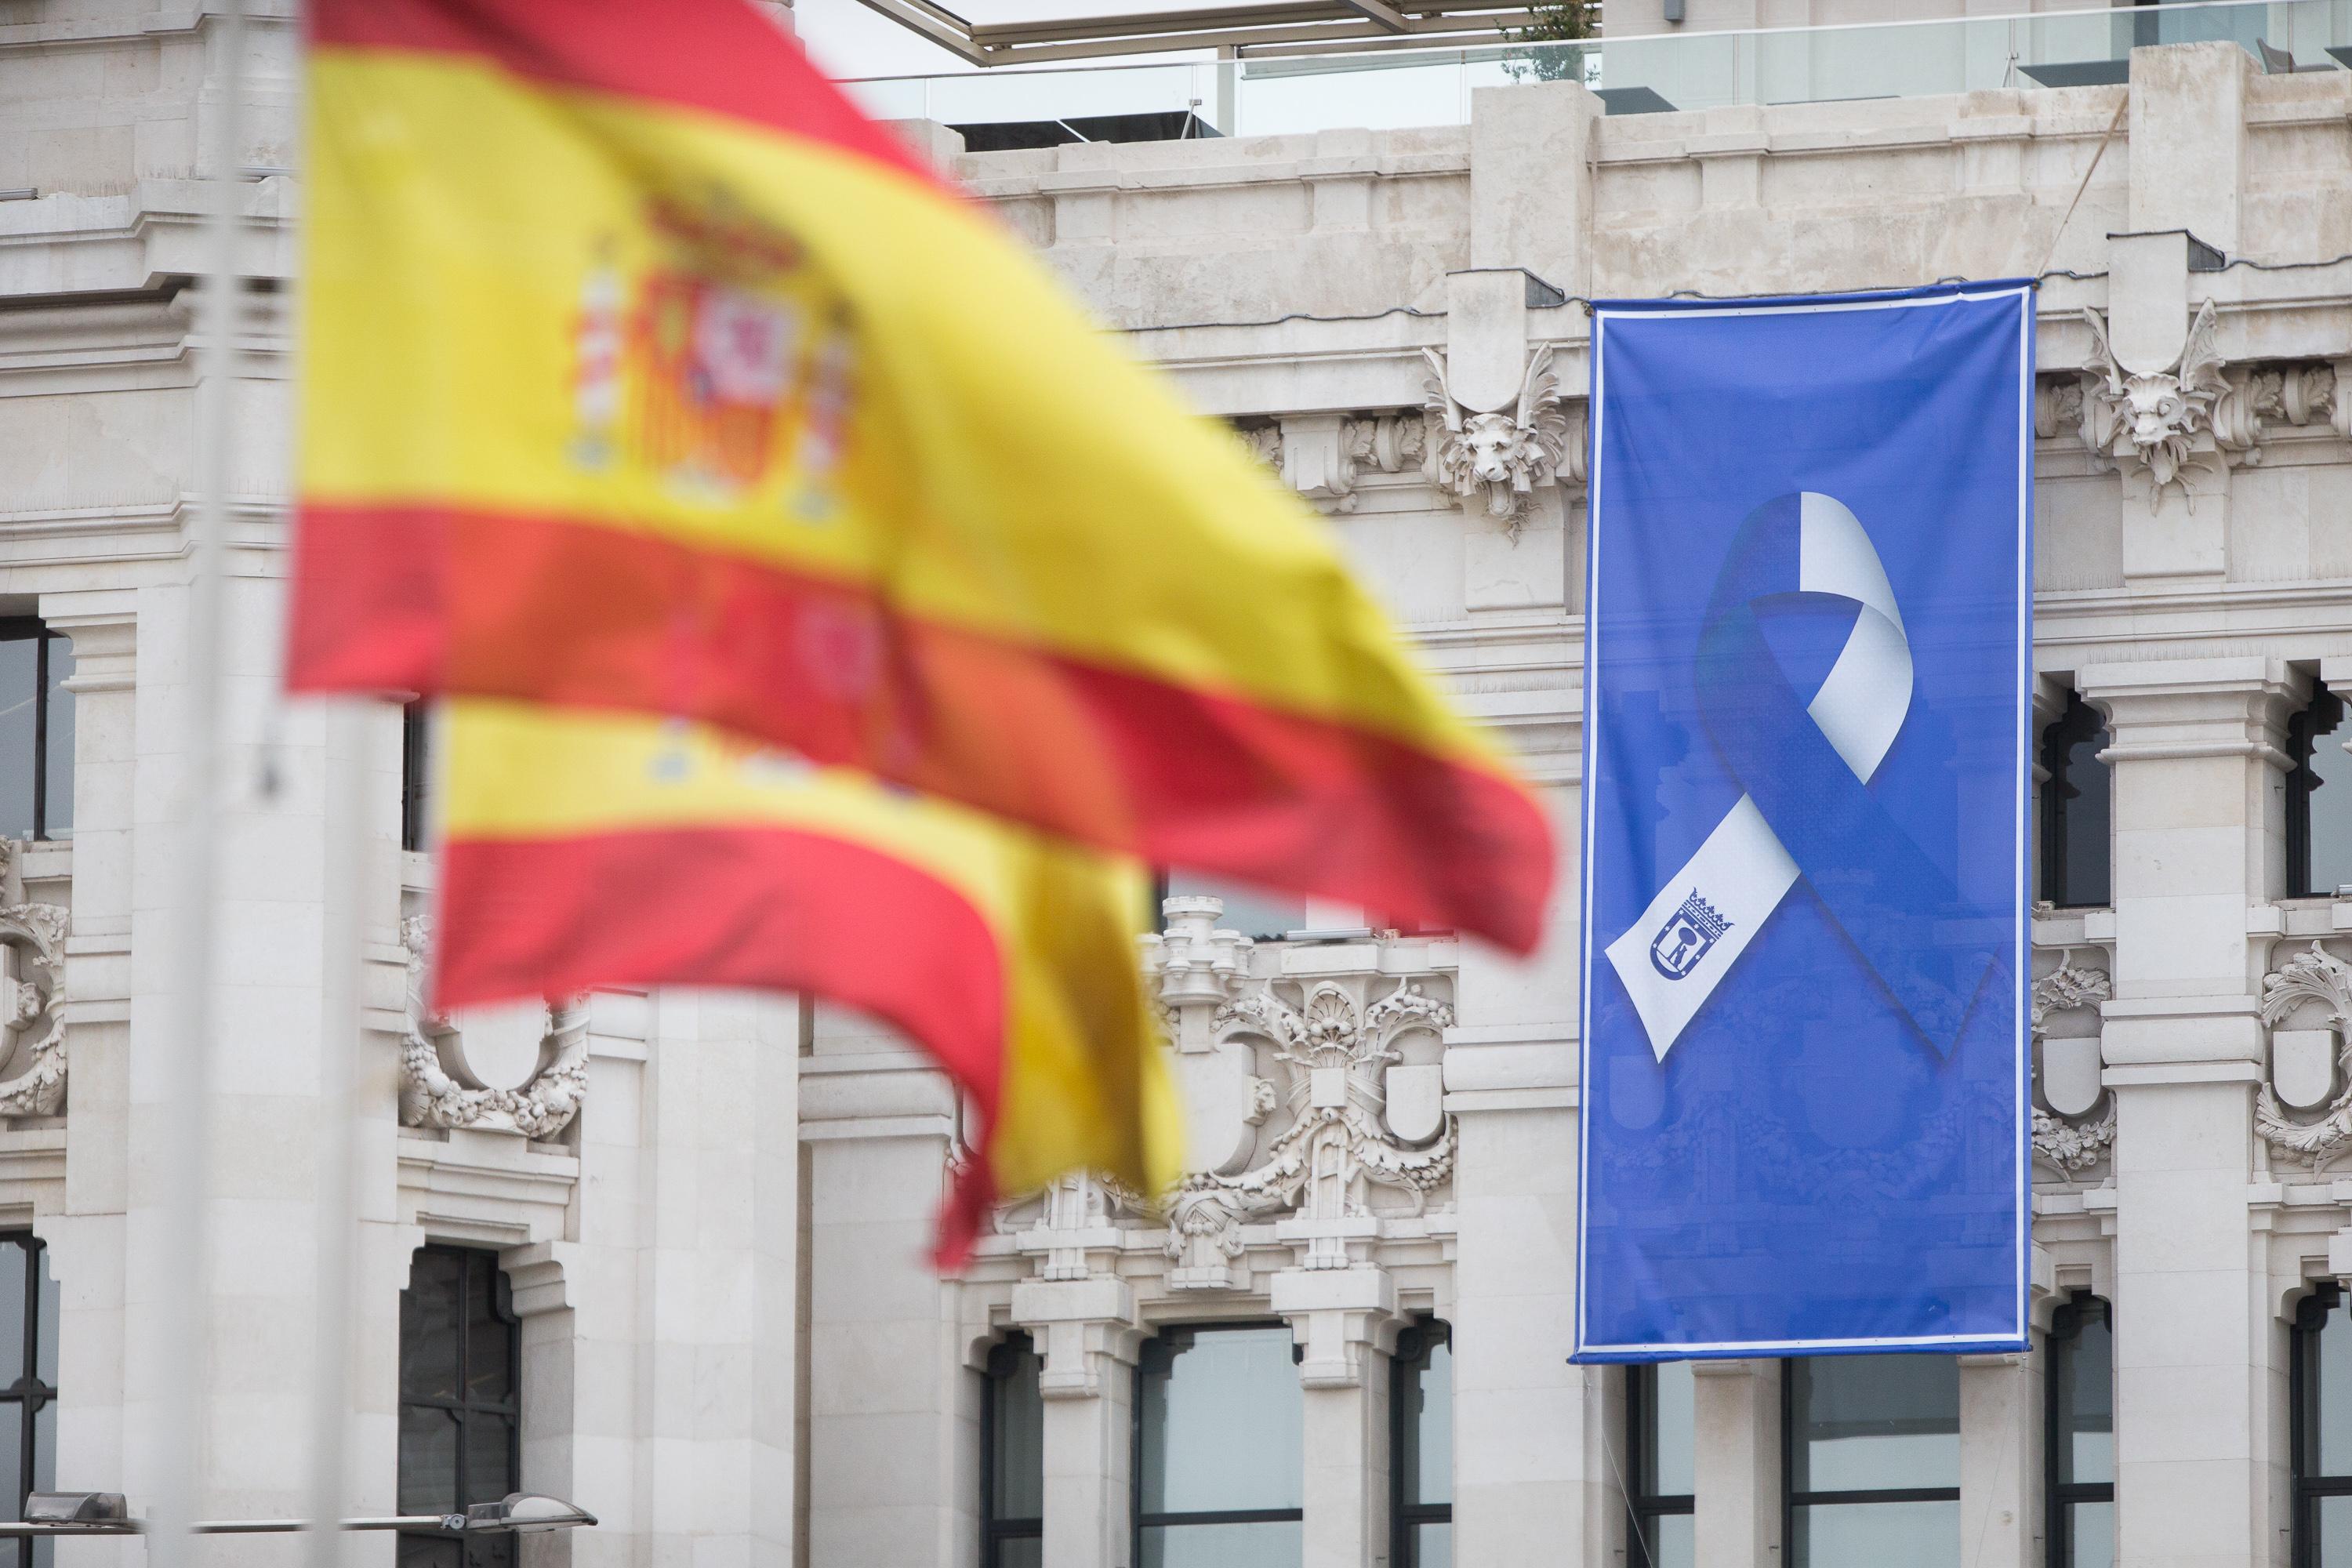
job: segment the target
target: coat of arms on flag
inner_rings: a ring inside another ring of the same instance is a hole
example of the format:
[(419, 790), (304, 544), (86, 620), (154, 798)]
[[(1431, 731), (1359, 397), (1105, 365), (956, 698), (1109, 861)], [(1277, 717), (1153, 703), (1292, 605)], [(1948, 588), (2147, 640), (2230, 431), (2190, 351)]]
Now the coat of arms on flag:
[(1662, 928), (1650, 945), (1650, 959), (1658, 973), (1674, 981), (1687, 976), (1728, 927), (1728, 923), (1695, 889)]

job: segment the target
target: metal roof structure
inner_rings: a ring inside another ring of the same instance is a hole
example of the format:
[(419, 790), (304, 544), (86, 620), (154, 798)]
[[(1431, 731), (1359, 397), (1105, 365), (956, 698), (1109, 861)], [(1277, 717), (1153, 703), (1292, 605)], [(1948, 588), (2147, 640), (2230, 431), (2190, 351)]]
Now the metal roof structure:
[(1435, 4), (1393, 3), (1390, 0), (1258, 0), (1190, 9), (996, 23), (977, 22), (934, 0), (862, 0), (863, 5), (971, 63), (981, 67), (1210, 48), (1241, 56), (1498, 43), (1537, 20), (1537, 10), (1524, 0), (1441, 0)]

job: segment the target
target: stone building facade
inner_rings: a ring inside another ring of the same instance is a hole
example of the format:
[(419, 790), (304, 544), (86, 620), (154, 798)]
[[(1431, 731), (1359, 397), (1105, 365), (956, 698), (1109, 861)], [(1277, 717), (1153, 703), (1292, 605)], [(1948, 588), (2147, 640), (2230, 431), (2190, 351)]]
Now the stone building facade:
[[(1579, 761), (1586, 297), (1823, 290), (2040, 273), (2035, 692), (2045, 747), (2045, 906), (2036, 908), (2035, 1352), (1830, 1373), (1759, 1362), (1642, 1373), (1570, 1366), (1578, 1094), (1573, 910), (1534, 960), (1174, 877), (1148, 964), (1192, 1110), (1192, 1173), (1166, 1212), (1087, 1181), (1007, 1208), (966, 1279), (940, 1282), (919, 1261), (963, 1116), (941, 1079), (880, 1028), (793, 999), (616, 994), (450, 1021), (424, 1016), (411, 982), (431, 942), (407, 726), (388, 708), (356, 720), (278, 697), (297, 88), (291, 18), (269, 5), (253, 26), (243, 353), (236, 368), (216, 1066), (201, 1106), (173, 1101), (173, 826), (184, 793), (200, 164), (218, 137), (219, 18), (116, 0), (0, 5), (0, 801), (26, 800), (0, 900), (9, 987), (0, 1110), (0, 1300), (23, 1273), (26, 1363), (0, 1393), (26, 1483), (152, 1494), (168, 1321), (207, 1291), (200, 1507), (215, 1517), (303, 1511), (320, 1173), (351, 1138), (363, 1156), (348, 1490), (362, 1513), (440, 1499), (460, 1452), (477, 1490), (522, 1484), (593, 1508), (599, 1528), (528, 1543), (524, 1563), (737, 1564), (1558, 1563), (2105, 1563), (2205, 1568), (2337, 1560), (2344, 1279), (2351, 1279), (2352, 816), (2337, 692), (2352, 688), (2352, 74), (2268, 74), (2236, 43), (2141, 50), (2126, 84), (1616, 116), (1566, 82), (1479, 89), (1462, 125), (965, 154), (943, 126), (905, 130), (1319, 510), (1432, 661), (1552, 795), (1571, 873)], [(347, 1110), (321, 1085), (331, 910), (360, 911), (371, 1012), (363, 1105)], [(163, 1128), (195, 1114), (212, 1130), (205, 1279), (174, 1278)], [(134, 1561), (135, 1545), (74, 1542), (59, 1563)], [(291, 1562), (291, 1544), (246, 1541), (215, 1562)], [(353, 883), (329, 846), (358, 830), (371, 853)], [(353, 773), (369, 782), (364, 823), (339, 815)]]

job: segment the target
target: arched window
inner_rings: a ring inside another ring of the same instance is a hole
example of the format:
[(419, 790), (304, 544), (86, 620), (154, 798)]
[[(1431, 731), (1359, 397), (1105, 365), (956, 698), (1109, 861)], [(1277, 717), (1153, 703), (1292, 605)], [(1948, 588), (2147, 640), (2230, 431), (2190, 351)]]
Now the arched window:
[(2352, 884), (2352, 754), (2345, 752), (2344, 702), (2324, 686), (2315, 683), (2312, 701), (2288, 726), (2288, 751), (2294, 765), (2288, 775), (2285, 831), (2289, 896), (2328, 896)]
[(2302, 1568), (2315, 1568), (2341, 1560), (2352, 1547), (2352, 1320), (2344, 1310), (2340, 1288), (2329, 1282), (2317, 1288), (2298, 1308), (2291, 1359), (2291, 1454), (2294, 1496), (2293, 1562)]
[(2042, 795), (2042, 897), (2058, 907), (2104, 907), (2111, 901), (2112, 785), (2109, 767), (2099, 756), (2110, 742), (2103, 717), (2072, 691), (2063, 714), (2042, 731), (2042, 764), (2046, 775)]
[(983, 1568), (1036, 1568), (1042, 1560), (1044, 1409), (1040, 1388), (1041, 1360), (1027, 1335), (1014, 1334), (991, 1351), (983, 1390), (982, 1472)]
[[(404, 1515), (463, 1513), (471, 1504), (496, 1500), (520, 1489), (520, 1322), (511, 1307), (509, 1284), (493, 1252), (430, 1245), (414, 1254), (411, 1279), (400, 1300), (400, 1403), (396, 1482), (399, 1511)], [(400, 1568), (515, 1568), (517, 1538), (509, 1534), (447, 1535), (436, 1532), (401, 1535), (397, 1559)]]
[(1637, 1560), (1654, 1568), (1695, 1568), (1695, 1378), (1690, 1362), (1669, 1362), (1628, 1368), (1627, 1392), (1632, 1512), (1639, 1537)]
[(73, 816), (74, 696), (64, 683), (75, 668), (71, 642), (30, 617), (0, 617), (0, 837), (41, 839), (70, 837)]
[(2080, 1293), (2057, 1310), (2046, 1345), (2045, 1421), (2047, 1559), (2051, 1568), (2109, 1568), (2115, 1561), (2114, 1416), (2111, 1317), (2107, 1303)]
[(1959, 1428), (1958, 1362), (1948, 1355), (1892, 1354), (1814, 1357), (1784, 1362), (1786, 1540), (1790, 1568), (1850, 1568), (1897, 1563), (1919, 1568), (1956, 1568), (1959, 1561)]
[(1443, 1322), (1424, 1321), (1402, 1332), (1392, 1365), (1394, 1383), (1391, 1394), (1391, 1488), (1393, 1538), (1391, 1560), (1395, 1568), (1443, 1568), (1451, 1563), (1452, 1434), (1450, 1330)]
[(1137, 1568), (1215, 1563), (1240, 1568), (1293, 1568), (1303, 1560), (1303, 1398), (1286, 1325), (1171, 1328), (1142, 1347), (1138, 1372), (1135, 1513)]

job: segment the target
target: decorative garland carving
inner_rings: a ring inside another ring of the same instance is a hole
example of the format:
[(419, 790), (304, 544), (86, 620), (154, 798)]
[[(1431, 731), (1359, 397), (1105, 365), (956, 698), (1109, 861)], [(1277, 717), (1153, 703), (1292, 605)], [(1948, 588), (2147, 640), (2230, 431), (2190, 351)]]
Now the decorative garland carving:
[(66, 995), (64, 950), (70, 921), (68, 910), (58, 905), (24, 903), (0, 908), (0, 942), (17, 950), (30, 976), (8, 981), (8, 994), (0, 1003), (0, 1020), (13, 1039), (39, 1026), (41, 1031), (26, 1048), (27, 1068), (15, 1078), (0, 1083), (0, 1115), (12, 1117), (56, 1115), (64, 1106), (68, 1064), (64, 1041)]
[[(1425, 1148), (1411, 1148), (1394, 1137), (1384, 1123), (1386, 1069), (1402, 1058), (1391, 1042), (1409, 1029), (1441, 1030), (1452, 1023), (1452, 1010), (1405, 978), (1389, 994), (1361, 1010), (1342, 986), (1328, 980), (1314, 985), (1296, 1009), (1265, 988), (1255, 988), (1218, 1009), (1219, 1028), (1271, 1039), (1290, 1079), (1285, 1099), (1295, 1116), (1258, 1166), (1234, 1176), (1194, 1172), (1171, 1196), (1165, 1253), (1178, 1267), (1171, 1279), (1222, 1279), (1224, 1263), (1242, 1255), (1241, 1226), (1251, 1218), (1296, 1206), (1323, 1220), (1368, 1217), (1366, 1189), (1374, 1184), (1404, 1192), (1417, 1215), (1453, 1171), (1456, 1129), (1451, 1114)], [(1347, 1266), (1344, 1252), (1318, 1247), (1305, 1261), (1307, 1268)]]
[[(2096, 1119), (2068, 1117), (2054, 1111), (2033, 1108), (2032, 1140), (2034, 1154), (2069, 1178), (2095, 1164), (2113, 1144), (2117, 1124), (2112, 1094), (2108, 1094), (2103, 1113)], [(2030, 1026), (2036, 1045), (2044, 1040), (2043, 1022), (2047, 1014), (2095, 1005), (2112, 997), (2112, 983), (2107, 971), (2073, 967), (2071, 949), (2064, 951), (2058, 968), (2034, 982), (2030, 997)]]
[[(2305, 1002), (2316, 1001), (2327, 1006), (2330, 1025), (2341, 1038), (2352, 1026), (2352, 966), (2325, 951), (2315, 939), (2306, 952), (2298, 953), (2264, 979), (2261, 1017), (2266, 1026), (2273, 1026)], [(2253, 1123), (2258, 1135), (2278, 1151), (2307, 1164), (2315, 1173), (2352, 1145), (2352, 1084), (2328, 1104), (2315, 1121), (2294, 1121), (2266, 1079), (2257, 1087)], [(2339, 1045), (2338, 1068), (2347, 1065), (2347, 1047)]]
[(589, 1010), (585, 994), (549, 1005), (542, 1041), (542, 1066), (525, 1085), (511, 1089), (474, 1088), (457, 1083), (444, 1068), (433, 1036), (454, 1027), (448, 1018), (429, 1013), (425, 998), (430, 938), (429, 921), (411, 916), (402, 921), (402, 936), (409, 954), (407, 1025), (403, 1044), (400, 1112), (404, 1125), (439, 1128), (465, 1127), (511, 1130), (535, 1140), (553, 1139), (573, 1120), (586, 1094)]

